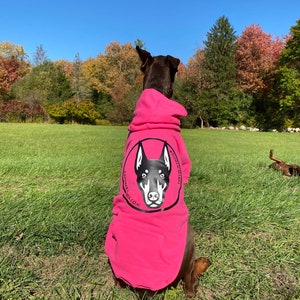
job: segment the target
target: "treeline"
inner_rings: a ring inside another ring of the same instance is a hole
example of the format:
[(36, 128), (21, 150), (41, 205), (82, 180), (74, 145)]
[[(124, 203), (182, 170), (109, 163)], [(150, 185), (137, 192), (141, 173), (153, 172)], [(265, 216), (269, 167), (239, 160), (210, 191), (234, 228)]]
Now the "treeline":
[[(208, 126), (217, 126), (242, 125), (256, 127), (266, 130), (275, 128), (279, 130), (289, 127), (300, 127), (300, 19), (296, 21), (296, 25), (291, 26), (290, 33), (284, 38), (274, 37), (264, 32), (260, 26), (253, 24), (245, 28), (239, 37), (237, 36), (227, 17), (221, 16), (207, 34), (203, 49), (198, 49), (186, 65), (181, 63), (174, 87), (174, 98), (185, 106), (189, 114), (183, 121), (183, 126), (190, 128)], [(142, 77), (138, 56), (135, 50), (136, 44), (145, 49), (142, 40), (137, 40), (134, 45), (127, 43), (122, 45), (118, 42), (111, 42), (106, 48), (104, 54), (100, 53), (96, 57), (82, 61), (78, 53), (73, 61), (59, 60), (54, 62), (48, 59), (42, 46), (38, 46), (31, 63), (22, 46), (6, 42), (0, 43), (0, 122), (47, 122), (93, 124), (126, 124), (130, 122), (135, 105), (142, 88)], [(152, 53), (156, 55), (173, 53)]]

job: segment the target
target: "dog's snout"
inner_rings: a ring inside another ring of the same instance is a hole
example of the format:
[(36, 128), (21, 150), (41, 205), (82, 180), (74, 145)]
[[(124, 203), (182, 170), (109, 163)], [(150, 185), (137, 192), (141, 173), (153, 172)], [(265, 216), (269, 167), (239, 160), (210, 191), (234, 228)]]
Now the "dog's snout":
[(159, 194), (156, 192), (149, 192), (148, 195), (148, 199), (151, 201), (155, 201), (159, 199)]

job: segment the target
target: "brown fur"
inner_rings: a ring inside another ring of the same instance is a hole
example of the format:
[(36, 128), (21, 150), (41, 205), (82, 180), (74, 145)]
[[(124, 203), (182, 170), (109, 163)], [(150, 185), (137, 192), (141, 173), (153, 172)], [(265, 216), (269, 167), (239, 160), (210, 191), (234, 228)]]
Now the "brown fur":
[(273, 157), (273, 149), (271, 149), (269, 154), (269, 158), (275, 162), (270, 165), (269, 167), (282, 172), (284, 176), (300, 176), (300, 166), (299, 166), (295, 164), (288, 164), (284, 161)]

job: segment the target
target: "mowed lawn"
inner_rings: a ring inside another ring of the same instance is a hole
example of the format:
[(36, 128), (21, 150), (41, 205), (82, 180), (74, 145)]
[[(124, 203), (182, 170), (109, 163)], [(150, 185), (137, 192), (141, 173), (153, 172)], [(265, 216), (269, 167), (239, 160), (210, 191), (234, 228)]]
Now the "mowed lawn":
[[(118, 192), (120, 168), (127, 131), (127, 127), (111, 127), (68, 125), (22, 124), (0, 124), (0, 299), (137, 299), (132, 291), (115, 288), (103, 249), (104, 240), (111, 217), (112, 198)], [(291, 163), (299, 163), (300, 134), (201, 130), (182, 130), (183, 135), (192, 161), (192, 170), (189, 182), (185, 189), (191, 222), (196, 232), (197, 255), (210, 258), (212, 265), (200, 280), (197, 299), (270, 299), (287, 300), (300, 299), (300, 178), (287, 178), (267, 167), (271, 162), (268, 157), (270, 148), (274, 148), (274, 155)], [(185, 299), (180, 287), (165, 293), (165, 299)]]

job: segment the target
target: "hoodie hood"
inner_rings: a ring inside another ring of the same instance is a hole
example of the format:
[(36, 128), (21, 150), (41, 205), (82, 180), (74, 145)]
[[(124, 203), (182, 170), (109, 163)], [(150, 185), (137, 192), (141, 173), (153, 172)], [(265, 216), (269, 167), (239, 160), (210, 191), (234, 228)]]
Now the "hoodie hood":
[(178, 274), (183, 260), (187, 238), (189, 213), (184, 198), (184, 184), (188, 182), (191, 164), (183, 139), (180, 133), (180, 117), (186, 116), (187, 112), (182, 105), (165, 97), (159, 92), (153, 89), (145, 89), (137, 102), (132, 122), (129, 127), (129, 131), (135, 131), (127, 137), (121, 173), (119, 194), (114, 197), (113, 208), (113, 217), (108, 230), (105, 243), (105, 249), (115, 276), (135, 288), (149, 289), (155, 291), (160, 290), (173, 283)]
[(132, 121), (128, 128), (131, 132), (149, 129), (171, 129), (175, 130), (180, 131), (180, 117), (184, 117), (187, 116), (187, 111), (182, 105), (177, 102), (166, 97), (161, 93), (153, 89), (145, 89), (142, 93), (140, 97), (137, 102)]

